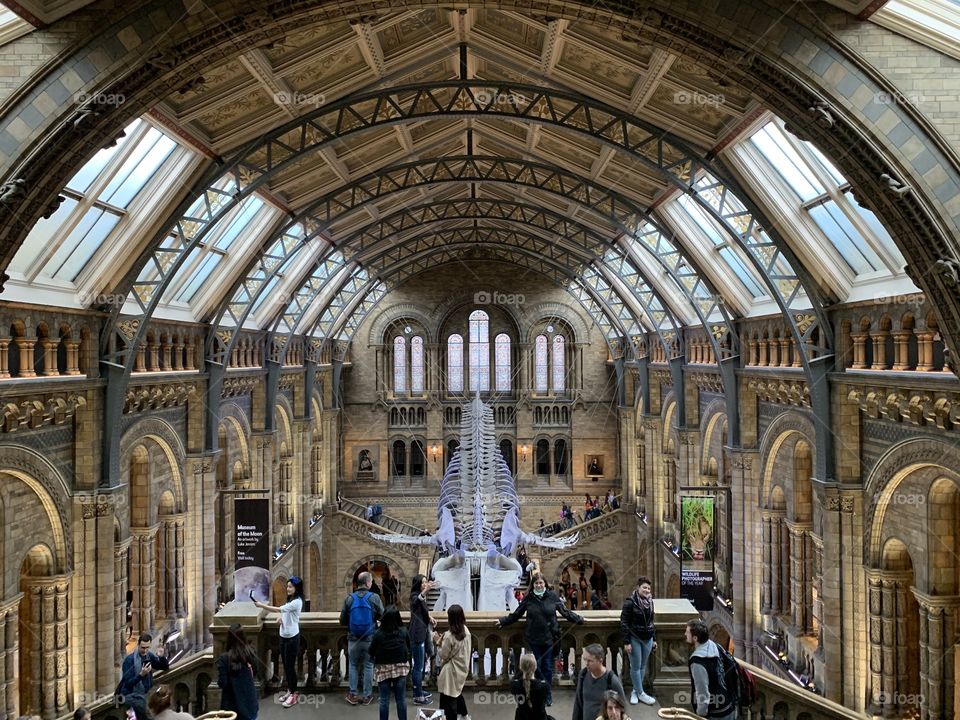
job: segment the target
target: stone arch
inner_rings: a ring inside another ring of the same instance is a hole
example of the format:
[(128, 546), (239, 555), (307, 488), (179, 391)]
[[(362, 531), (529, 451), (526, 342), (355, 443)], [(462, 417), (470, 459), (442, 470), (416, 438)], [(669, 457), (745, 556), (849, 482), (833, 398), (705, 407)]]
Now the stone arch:
[(435, 318), (431, 318), (419, 307), (409, 303), (402, 303), (387, 308), (372, 322), (368, 335), (368, 345), (382, 345), (388, 329), (395, 323), (406, 317), (411, 318), (422, 326), (427, 336), (424, 341), (429, 344), (436, 343), (439, 326), (435, 324)]
[(563, 570), (567, 568), (572, 564), (582, 561), (589, 562), (603, 569), (606, 575), (608, 587), (611, 591), (618, 582), (624, 582), (624, 579), (617, 579), (610, 560), (605, 560), (596, 555), (588, 553), (576, 553), (561, 558), (557, 561), (553, 579), (551, 583), (553, 587), (558, 587), (560, 583)]
[[(920, 438), (906, 441), (893, 446), (878, 461), (864, 483), (865, 508), (864, 537), (865, 542), (864, 555), (866, 564), (875, 567), (881, 556), (881, 543), (884, 520), (891, 505), (891, 498), (903, 480), (918, 470), (928, 469), (936, 474), (952, 478), (960, 485), (960, 478), (952, 468), (960, 468), (960, 448), (934, 438)], [(932, 462), (930, 458), (937, 458), (938, 462)]]
[[(128, 529), (132, 526), (133, 514), (137, 507), (134, 495), (135, 490), (146, 493), (147, 501), (145, 507), (148, 515), (137, 520), (145, 524), (137, 526), (144, 527), (155, 522), (154, 510), (158, 507), (159, 498), (165, 490), (170, 490), (173, 496), (176, 512), (185, 512), (187, 508), (182, 469), (183, 465), (183, 447), (178, 437), (165, 421), (151, 418), (136, 425), (123, 436), (121, 456), (121, 478), (127, 486), (127, 498), (129, 512), (122, 515)], [(151, 465), (149, 481), (141, 486), (133, 483), (130, 474), (131, 464), (138, 447), (148, 451), (151, 443), (158, 448), (166, 460), (170, 470), (170, 478), (168, 483), (155, 483)], [(151, 431), (141, 434), (131, 435), (131, 431), (136, 427), (142, 430), (158, 430), (167, 427), (171, 433), (155, 434)], [(171, 440), (175, 441), (175, 445), (170, 444)], [(156, 421), (156, 426), (150, 421)]]
[[(815, 467), (815, 449), (814, 438), (816, 437), (812, 421), (807, 417), (794, 411), (786, 411), (777, 416), (769, 425), (760, 442), (760, 454), (762, 483), (760, 499), (763, 503), (770, 496), (776, 459), (780, 450), (788, 444), (803, 440), (811, 450), (811, 467)], [(792, 507), (793, 497), (792, 487), (785, 487), (788, 507)]]
[(380, 562), (388, 565), (391, 569), (391, 574), (395, 574), (400, 580), (404, 587), (408, 587), (404, 570), (401, 564), (396, 558), (383, 555), (370, 553), (364, 555), (362, 559), (354, 562), (342, 578), (341, 588), (350, 588), (353, 580), (359, 570), (370, 562)]
[[(9, 446), (0, 449), (0, 477), (8, 476), (21, 482), (35, 495), (49, 524), (48, 542), (53, 556), (56, 574), (67, 572), (71, 565), (70, 559), (72, 552), (71, 524), (67, 520), (65, 501), (71, 494), (61, 476), (48, 460), (32, 450), (17, 446)], [(14, 581), (9, 575), (19, 571), (19, 564), (11, 554), (14, 549), (7, 544), (3, 544), (5, 549), (3, 569), (8, 575), (0, 577), (2, 594), (7, 597)], [(2, 491), (0, 491), (0, 509), (7, 513), (14, 512), (9, 503), (2, 503)], [(1, 516), (4, 520), (0, 535), (7, 536), (10, 525), (5, 516)], [(35, 516), (31, 520), (31, 529), (36, 526)]]
[(701, 444), (701, 466), (706, 467), (709, 459), (723, 453), (722, 444), (716, 454), (712, 448), (715, 432), (719, 432), (721, 425), (727, 422), (725, 401), (720, 397), (709, 402), (701, 414), (700, 430)]
[(571, 343), (584, 343), (589, 341), (589, 328), (573, 306), (566, 306), (559, 303), (545, 302), (535, 306), (524, 313), (524, 320), (527, 324), (521, 327), (521, 343), (533, 343), (533, 328), (543, 321), (553, 318), (563, 321), (569, 328), (573, 336), (567, 340)]
[(671, 598), (676, 598), (680, 597), (680, 579), (678, 573), (671, 573), (667, 581), (666, 588), (666, 597)]

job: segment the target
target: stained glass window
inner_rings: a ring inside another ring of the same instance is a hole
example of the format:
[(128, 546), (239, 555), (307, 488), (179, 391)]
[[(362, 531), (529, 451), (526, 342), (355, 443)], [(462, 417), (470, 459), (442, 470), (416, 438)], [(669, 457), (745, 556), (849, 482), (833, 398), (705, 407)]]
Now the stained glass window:
[(565, 341), (563, 335), (558, 335), (553, 338), (552, 357), (552, 382), (554, 392), (565, 392)]
[(411, 341), (411, 391), (415, 394), (422, 394), (424, 391), (424, 366), (423, 339), (419, 336), (414, 336)]
[(546, 393), (548, 390), (548, 368), (547, 345), (547, 339), (545, 335), (538, 335), (535, 340), (535, 350), (534, 354), (535, 366), (535, 391), (541, 393)]
[(452, 392), (463, 392), (464, 388), (463, 345), (464, 344), (462, 336), (458, 334), (453, 334), (448, 338), (447, 349), (448, 356), (447, 369), (447, 382), (448, 390)]
[(397, 336), (394, 340), (393, 366), (394, 370), (394, 394), (401, 394), (406, 392), (406, 343), (405, 338), (401, 336)]
[(508, 335), (501, 333), (495, 339), (495, 364), (496, 386), (496, 391), (510, 391), (511, 387), (511, 341)]
[(470, 391), (490, 391), (490, 364), (488, 335), (489, 331), (489, 323), (488, 316), (485, 312), (476, 310), (469, 317), (469, 357)]

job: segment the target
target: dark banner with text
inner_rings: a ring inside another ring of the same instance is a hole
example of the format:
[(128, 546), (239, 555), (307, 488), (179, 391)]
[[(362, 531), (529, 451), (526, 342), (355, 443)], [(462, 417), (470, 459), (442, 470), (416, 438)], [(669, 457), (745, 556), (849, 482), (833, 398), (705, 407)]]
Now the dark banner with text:
[(681, 496), (681, 537), (680, 558), (681, 570), (680, 574), (681, 596), (689, 599), (698, 611), (711, 611), (714, 605), (715, 509), (716, 498), (712, 497), (696, 496)]
[(235, 572), (234, 576), (235, 600), (246, 601), (252, 600), (267, 601), (270, 595), (269, 500), (256, 498), (238, 498), (234, 500), (235, 532)]

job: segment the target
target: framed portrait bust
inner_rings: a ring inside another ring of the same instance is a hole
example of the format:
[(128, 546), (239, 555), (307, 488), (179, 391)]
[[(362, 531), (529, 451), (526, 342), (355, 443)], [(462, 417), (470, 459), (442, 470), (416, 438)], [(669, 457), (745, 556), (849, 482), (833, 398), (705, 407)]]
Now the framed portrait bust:
[(589, 454), (585, 456), (585, 475), (588, 477), (604, 477), (604, 456), (597, 454)]

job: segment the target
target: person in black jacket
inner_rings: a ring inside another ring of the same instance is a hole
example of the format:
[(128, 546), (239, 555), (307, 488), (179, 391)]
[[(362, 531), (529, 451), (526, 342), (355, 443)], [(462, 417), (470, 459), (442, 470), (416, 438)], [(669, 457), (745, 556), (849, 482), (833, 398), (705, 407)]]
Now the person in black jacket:
[(399, 720), (407, 720), (405, 696), (406, 677), (409, 671), (411, 641), (407, 629), (403, 627), (401, 618), (396, 606), (391, 605), (387, 607), (381, 620), (380, 626), (374, 634), (369, 646), (369, 656), (374, 665), (374, 677), (379, 687), (379, 720), (388, 720), (390, 696), (394, 696)]
[(624, 600), (621, 613), (621, 631), (624, 638), (624, 650), (630, 660), (630, 673), (633, 684), (633, 688), (630, 699), (631, 704), (643, 703), (652, 705), (656, 702), (655, 698), (645, 693), (643, 689), (643, 681), (649, 657), (653, 649), (657, 648), (651, 585), (648, 577), (640, 577), (633, 593)]
[(217, 684), (222, 690), (220, 709), (237, 712), (237, 720), (257, 720), (259, 705), (258, 695), (255, 683), (255, 667), (258, 661), (255, 651), (247, 640), (240, 624), (234, 623), (228, 628), (226, 647), (226, 651), (218, 657), (216, 664), (218, 672)]
[(432, 582), (421, 573), (413, 577), (410, 599), (410, 624), (409, 629), (413, 662), (412, 676), (414, 699), (414, 703), (418, 705), (429, 705), (432, 701), (432, 695), (423, 691), (422, 683), (427, 643), (431, 629), (436, 626), (436, 621), (429, 613), (426, 597), (432, 586)]
[(518, 670), (511, 682), (511, 691), (517, 701), (517, 708), (515, 712), (515, 720), (546, 720), (548, 716), (546, 712), (546, 702), (549, 688), (537, 669), (537, 661), (534, 656), (528, 653), (523, 655), (519, 662)]
[(546, 706), (552, 705), (552, 684), (554, 665), (554, 648), (561, 636), (557, 616), (558, 611), (565, 619), (580, 625), (584, 620), (580, 615), (566, 608), (558, 596), (548, 588), (545, 578), (539, 573), (532, 577), (532, 592), (528, 592), (515, 611), (497, 621), (497, 627), (503, 627), (517, 621), (526, 614), (527, 620), (525, 639), (537, 660), (539, 670), (548, 687)]

